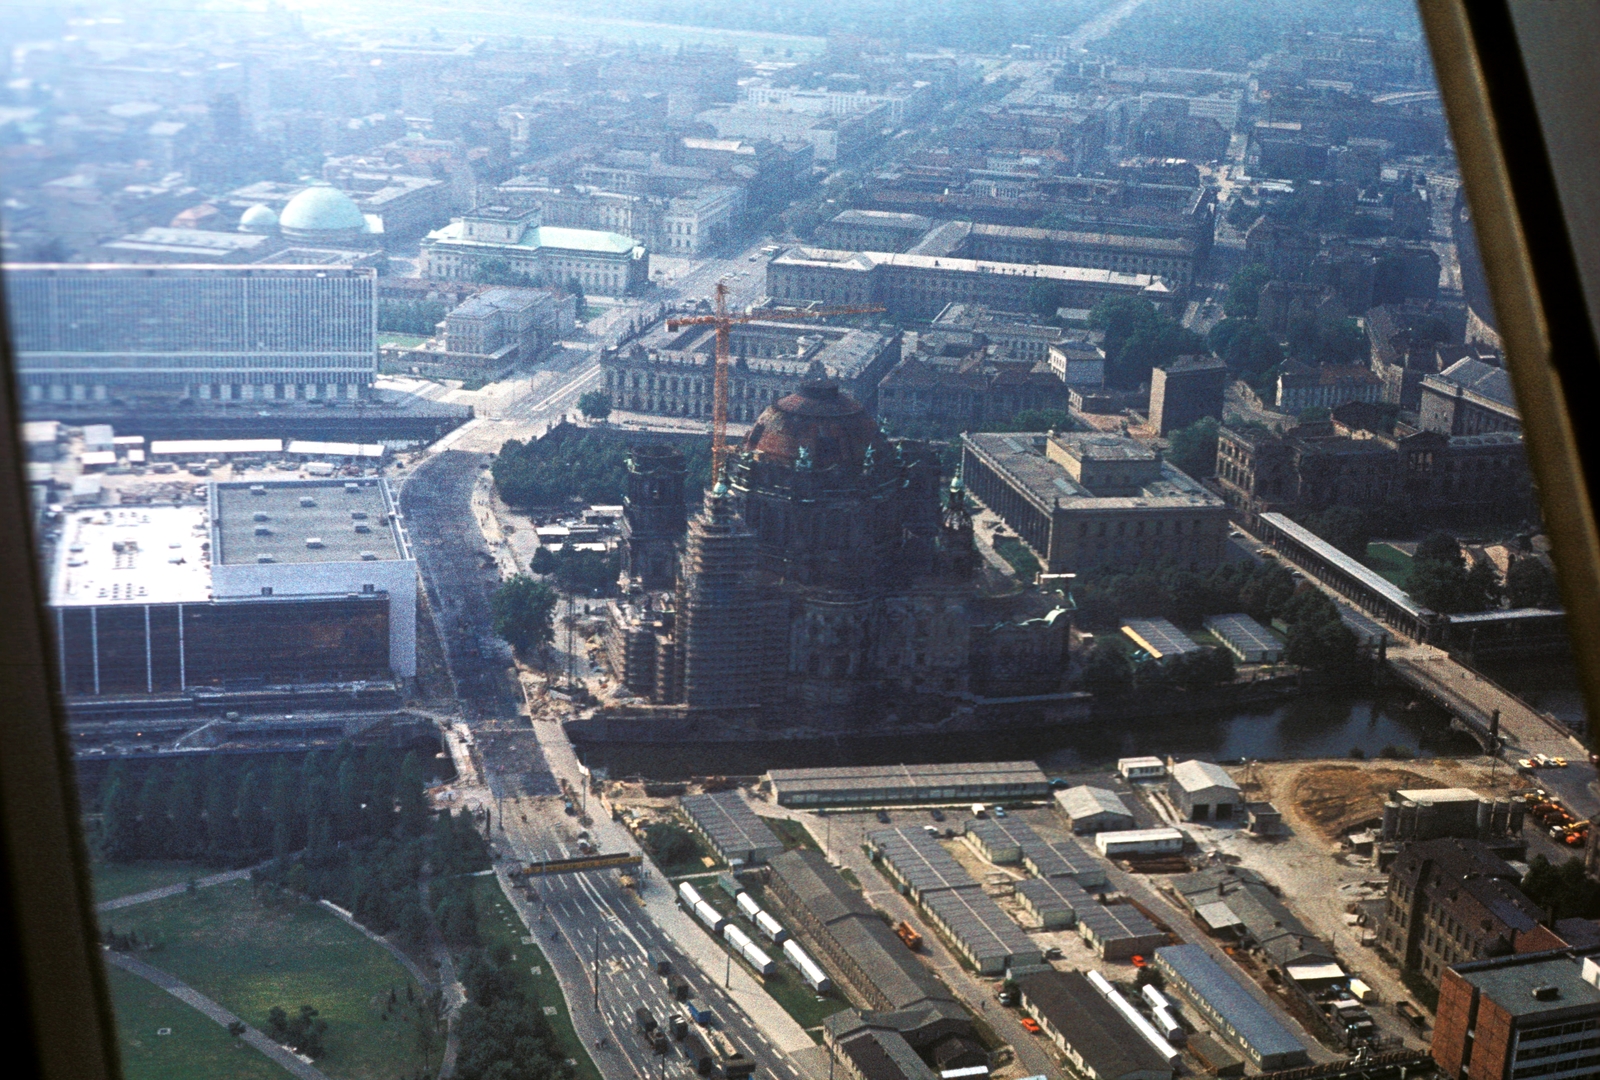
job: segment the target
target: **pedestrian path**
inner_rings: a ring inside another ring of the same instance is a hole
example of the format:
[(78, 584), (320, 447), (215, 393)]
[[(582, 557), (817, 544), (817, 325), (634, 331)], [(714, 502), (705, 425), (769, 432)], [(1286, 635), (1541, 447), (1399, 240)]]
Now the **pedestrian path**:
[[(237, 1022), (242, 1022), (239, 1017), (171, 975), (123, 953), (107, 949), (103, 952), (108, 963), (148, 981), (192, 1007), (225, 1028)], [(241, 1039), (255, 1048), (302, 1080), (331, 1080), (328, 1076), (247, 1023)]]
[(359, 922), (354, 918), (353, 914), (325, 899), (320, 899), (317, 904), (390, 953), (412, 976), (425, 991), (431, 993), (434, 988), (434, 982), (415, 961), (396, 945)]
[[(96, 912), (109, 912), (175, 896), (187, 891), (191, 882), (179, 883), (124, 896), (96, 904)], [(192, 883), (196, 888), (206, 888), (248, 878), (257, 866), (209, 875), (195, 879)]]

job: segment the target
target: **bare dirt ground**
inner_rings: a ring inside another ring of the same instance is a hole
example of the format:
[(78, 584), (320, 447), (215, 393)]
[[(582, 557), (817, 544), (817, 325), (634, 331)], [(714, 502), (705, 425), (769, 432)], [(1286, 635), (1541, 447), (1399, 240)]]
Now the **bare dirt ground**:
[(1284, 815), (1286, 823), (1298, 834), (1319, 837), (1333, 845), (1348, 831), (1381, 819), (1383, 801), (1395, 789), (1466, 787), (1492, 798), (1504, 798), (1528, 789), (1529, 781), (1492, 758), (1483, 757), (1467, 759), (1430, 759), (1400, 763), (1326, 762), (1286, 762), (1259, 766), (1255, 779), (1261, 794), (1252, 796), (1272, 801)]

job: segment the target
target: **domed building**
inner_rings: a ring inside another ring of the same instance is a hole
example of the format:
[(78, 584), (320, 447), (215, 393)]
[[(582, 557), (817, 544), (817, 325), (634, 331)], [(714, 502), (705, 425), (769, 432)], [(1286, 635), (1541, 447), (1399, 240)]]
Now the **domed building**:
[(638, 594), (638, 603), (618, 606), (609, 647), (628, 691), (659, 706), (675, 706), (702, 731), (750, 735), (802, 728), (838, 733), (888, 730), (896, 722), (939, 722), (983, 699), (1058, 694), (1064, 677), (1069, 618), (1042, 595), (1019, 591), (1011, 577), (981, 568), (961, 481), (942, 487), (938, 455), (927, 443), (887, 439), (864, 407), (832, 382), (811, 382), (768, 406), (729, 457), (726, 474), (686, 529), (671, 594)]
[(319, 184), (305, 189), (290, 199), (278, 217), (279, 230), (284, 238), (312, 244), (335, 246), (351, 243), (369, 231), (366, 218), (350, 197), (333, 186)]
[(264, 235), (276, 235), (279, 231), (279, 215), (267, 205), (258, 203), (246, 209), (240, 218), (237, 228), (239, 232)]

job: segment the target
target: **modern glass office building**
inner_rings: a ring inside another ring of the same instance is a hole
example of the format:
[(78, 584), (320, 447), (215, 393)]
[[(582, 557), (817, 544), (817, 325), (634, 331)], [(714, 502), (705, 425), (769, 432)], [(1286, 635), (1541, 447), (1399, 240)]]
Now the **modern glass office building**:
[(182, 399), (238, 402), (359, 398), (376, 374), (376, 272), (369, 268), (19, 264), (5, 266), (5, 289), (24, 403)]

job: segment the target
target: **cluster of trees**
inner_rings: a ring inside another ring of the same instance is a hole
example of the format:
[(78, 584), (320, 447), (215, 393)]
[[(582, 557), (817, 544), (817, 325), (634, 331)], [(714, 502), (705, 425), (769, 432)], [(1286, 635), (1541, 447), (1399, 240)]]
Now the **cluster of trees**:
[(542, 547), (535, 554), (531, 567), (534, 573), (554, 576), (558, 589), (567, 593), (591, 593), (603, 592), (615, 586), (620, 572), (620, 553), (614, 550), (609, 552), (579, 551), (564, 545), (561, 551), (553, 553)]
[(382, 300), (378, 306), (378, 330), (422, 336), (431, 336), (435, 333), (437, 324), (445, 318), (449, 308), (444, 302), (419, 300)]
[(324, 1037), (328, 1028), (327, 1022), (319, 1016), (319, 1011), (310, 1005), (302, 1005), (296, 1015), (290, 1017), (282, 1007), (275, 1006), (269, 1011), (266, 1033), (273, 1040), (313, 1059), (321, 1058), (325, 1053)]
[[(501, 498), (513, 507), (526, 508), (559, 506), (576, 500), (585, 503), (616, 504), (622, 501), (626, 483), (627, 435), (619, 432), (590, 430), (577, 437), (532, 439), (525, 441), (507, 440), (494, 461), (492, 474)], [(710, 485), (710, 448), (697, 443), (686, 446), (686, 492), (699, 492)]]
[(461, 977), (469, 998), (457, 1015), (459, 1046), (455, 1075), (462, 1080), (571, 1080), (574, 1074), (537, 1002), (529, 999), (521, 987), (510, 948), (502, 942), (490, 950), (475, 952), (467, 961)]
[(1354, 319), (1322, 320), (1309, 315), (1299, 316), (1288, 325), (1285, 340), (1262, 326), (1258, 320), (1260, 289), (1272, 279), (1267, 267), (1249, 263), (1231, 278), (1224, 303), (1225, 318), (1214, 326), (1207, 337), (1207, 346), (1227, 363), (1232, 373), (1252, 386), (1266, 401), (1274, 399), (1277, 378), (1287, 357), (1312, 365), (1357, 363), (1368, 349), (1365, 335)]
[(1133, 389), (1149, 381), (1151, 368), (1171, 361), (1182, 355), (1205, 354), (1207, 346), (1204, 340), (1169, 317), (1158, 312), (1154, 304), (1140, 298), (1123, 297), (1103, 300), (1092, 309), (1088, 319), (1090, 327), (1104, 332), (1103, 347), (1106, 358), (1106, 380), (1109, 385), (1121, 389)]
[(1600, 883), (1586, 875), (1582, 858), (1574, 857), (1559, 865), (1552, 864), (1544, 855), (1536, 855), (1529, 865), (1529, 870), (1521, 882), (1522, 892), (1537, 904), (1550, 912), (1553, 920), (1571, 918), (1592, 919), (1600, 917)]
[(1516, 558), (1509, 567), (1505, 577), (1504, 590), (1509, 605), (1514, 608), (1535, 607), (1551, 608), (1560, 606), (1561, 601), (1555, 575), (1549, 564), (1535, 557), (1524, 555)]
[(1442, 614), (1456, 614), (1483, 611), (1499, 606), (1502, 591), (1497, 572), (1485, 559), (1468, 568), (1456, 539), (1445, 532), (1433, 532), (1418, 545), (1405, 588), (1421, 604)]
[(1168, 460), (1178, 468), (1193, 478), (1204, 479), (1214, 475), (1216, 465), (1219, 423), (1216, 418), (1204, 417), (1187, 427), (1172, 431), (1169, 436)]
[(1290, 663), (1343, 676), (1355, 673), (1360, 655), (1356, 638), (1340, 619), (1336, 606), (1318, 589), (1302, 586), (1282, 564), (1270, 562), (1259, 564), (1225, 564), (1205, 574), (1171, 567), (1133, 572), (1093, 572), (1081, 574), (1072, 588), (1081, 625), (1104, 632), (1114, 630), (1129, 618), (1164, 616), (1185, 629), (1198, 629), (1206, 616), (1243, 611), (1265, 625), (1279, 619), (1289, 628), (1284, 657)]
[(1145, 689), (1172, 688), (1198, 690), (1232, 682), (1237, 674), (1232, 655), (1221, 648), (1209, 647), (1156, 662), (1135, 666), (1125, 650), (1117, 642), (1099, 642), (1090, 652), (1082, 679), (1084, 688), (1098, 694), (1113, 694), (1134, 688)]
[(1058, 409), (1027, 409), (1016, 412), (1009, 422), (994, 422), (985, 426), (984, 431), (1032, 432), (1058, 430), (1073, 430), (1074, 424), (1066, 410)]
[(1300, 523), (1321, 538), (1351, 557), (1360, 560), (1364, 560), (1372, 540), (1373, 529), (1369, 514), (1356, 508), (1342, 506), (1333, 506), (1305, 516)]
[(580, 411), (584, 416), (592, 420), (599, 421), (606, 419), (612, 411), (611, 396), (605, 391), (599, 389), (586, 392), (580, 396), (577, 403)]
[(190, 760), (152, 762), (136, 770), (120, 760), (108, 769), (99, 790), (100, 820), (95, 842), (101, 858), (114, 863), (145, 859), (195, 860), (214, 866), (240, 867), (272, 856), (281, 859), (317, 840), (313, 834), (323, 829), (329, 844), (366, 838), (419, 835), (429, 817), (420, 762), (414, 751), (399, 759), (389, 747), (371, 746), (362, 751), (345, 742), (336, 751), (312, 751), (297, 769), (283, 756), (268, 765), (255, 761), (235, 762), (214, 754), (199, 764)]
[[(553, 636), (553, 617), (558, 598), (554, 590), (546, 583), (524, 574), (518, 574), (502, 583), (491, 598), (492, 625), (495, 634), (508, 643), (519, 656), (526, 658), (551, 641)], [(535, 570), (540, 561), (535, 557)], [(541, 548), (539, 554), (548, 554)]]
[(693, 836), (685, 827), (669, 822), (655, 822), (646, 827), (644, 840), (652, 855), (664, 866), (673, 866), (686, 863), (698, 856), (699, 848)]

